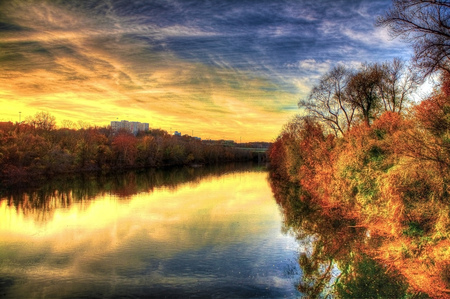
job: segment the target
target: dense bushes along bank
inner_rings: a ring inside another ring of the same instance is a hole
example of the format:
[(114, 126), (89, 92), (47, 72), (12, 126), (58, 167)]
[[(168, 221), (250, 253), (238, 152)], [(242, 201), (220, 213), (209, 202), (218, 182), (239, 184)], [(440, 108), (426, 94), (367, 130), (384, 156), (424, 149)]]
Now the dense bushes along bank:
[[(353, 282), (361, 275), (366, 275), (375, 269), (365, 261), (376, 260), (388, 277), (399, 276), (406, 278), (409, 288), (402, 298), (450, 298), (450, 193), (450, 10), (449, 1), (393, 0), (391, 8), (382, 16), (377, 17), (377, 25), (387, 28), (390, 34), (411, 44), (414, 51), (411, 62), (413, 67), (406, 65), (398, 59), (384, 63), (363, 64), (357, 71), (338, 64), (322, 77), (307, 98), (300, 101), (299, 105), (308, 116), (298, 117), (286, 125), (270, 151), (272, 187), (278, 201), (289, 216), (293, 210), (309, 209), (303, 214), (312, 214), (316, 208), (319, 219), (332, 219), (325, 227), (330, 228), (342, 240), (337, 247), (319, 242), (309, 255), (298, 261), (305, 274), (316, 272), (320, 284), (313, 285), (312, 298), (325, 291), (327, 284), (320, 281), (323, 277), (332, 284), (331, 271), (320, 273), (325, 269), (331, 269), (324, 261), (333, 262), (340, 251), (350, 256), (357, 256), (349, 244), (354, 242), (342, 238), (350, 228), (361, 228), (365, 233), (359, 245), (363, 252), (360, 263), (338, 263), (342, 274), (334, 282), (342, 298), (359, 298), (358, 293), (342, 281)], [(441, 75), (440, 88), (429, 98), (416, 105), (409, 105), (412, 93), (423, 79), (431, 75)], [(285, 218), (316, 232), (315, 242), (329, 239), (320, 237), (321, 220), (308, 221), (307, 217), (294, 215)], [(382, 294), (369, 278), (370, 284), (361, 284), (362, 288), (375, 287), (372, 298), (399, 298), (399, 296)], [(358, 272), (357, 264), (364, 265), (365, 271)], [(279, 188), (293, 183), (297, 188)], [(289, 196), (276, 196), (294, 190)], [(338, 261), (346, 260), (338, 257)]]
[(252, 152), (215, 143), (207, 143), (187, 136), (179, 137), (170, 135), (165, 131), (156, 129), (145, 132), (140, 132), (137, 137), (125, 131), (113, 132), (108, 128), (95, 128), (91, 127), (76, 130), (64, 128), (56, 129), (54, 125), (54, 119), (46, 113), (38, 113), (35, 117), (23, 124), (2, 123), (0, 130), (0, 176), (10, 180), (44, 174), (49, 175), (70, 172), (108, 170), (148, 167), (158, 167), (193, 164), (208, 164), (235, 161), (250, 161), (254, 158)]
[(270, 150), (272, 177), (297, 184), (301, 189), (298, 200), (314, 202), (324, 208), (324, 215), (339, 211), (341, 219), (350, 219), (355, 222), (354, 226), (367, 228), (372, 238), (381, 237), (385, 240), (376, 251), (368, 252), (371, 256), (397, 270), (411, 281), (415, 289), (436, 296), (450, 295), (450, 254), (448, 250), (450, 243), (450, 83), (448, 76), (443, 78), (442, 89), (403, 115), (388, 111), (381, 114), (370, 124), (364, 121), (357, 123), (346, 133), (340, 137), (325, 133), (323, 126), (312, 118), (297, 118), (287, 124)]

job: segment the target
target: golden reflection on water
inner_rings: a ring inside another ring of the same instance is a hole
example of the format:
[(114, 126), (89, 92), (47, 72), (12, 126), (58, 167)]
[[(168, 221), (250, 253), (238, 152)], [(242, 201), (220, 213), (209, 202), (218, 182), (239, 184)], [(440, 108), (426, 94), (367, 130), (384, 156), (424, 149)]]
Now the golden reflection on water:
[[(199, 185), (187, 183), (180, 185), (175, 190), (167, 188), (158, 188), (150, 193), (144, 192), (122, 199), (113, 195), (104, 195), (88, 201), (73, 202), (69, 207), (25, 213), (8, 204), (6, 200), (0, 201), (0, 256), (4, 258), (0, 265), (0, 274), (44, 278), (72, 279), (79, 277), (96, 277), (100, 275), (114, 275), (118, 269), (123, 270), (132, 267), (136, 269), (145, 268), (149, 258), (165, 258), (185, 252), (199, 250), (206, 247), (217, 249), (239, 243), (251, 243), (256, 239), (263, 240), (268, 244), (279, 242), (279, 238), (287, 238), (280, 234), (281, 218), (277, 205), (272, 198), (270, 188), (266, 180), (267, 172), (245, 172), (228, 174), (202, 181)], [(32, 213), (45, 213), (46, 217), (38, 217)], [(158, 279), (153, 272), (153, 281)], [(167, 277), (163, 280), (175, 279)]]
[(151, 193), (140, 193), (125, 200), (112, 196), (103, 196), (89, 202), (74, 203), (69, 208), (44, 211), (52, 216), (43, 223), (37, 220), (32, 214), (25, 215), (11, 206), (5, 201), (0, 202), (0, 236), (2, 241), (14, 241), (27, 240), (51, 242), (57, 244), (60, 236), (70, 234), (74, 239), (64, 241), (64, 246), (71, 247), (75, 246), (78, 240), (92, 237), (108, 239), (114, 235), (114, 244), (137, 229), (136, 224), (149, 230), (149, 236), (155, 239), (168, 240), (175, 235), (169, 231), (178, 225), (187, 225), (204, 226), (207, 222), (222, 223), (238, 222), (244, 224), (250, 222), (248, 215), (252, 215), (251, 221), (256, 222), (258, 218), (265, 219), (269, 215), (273, 215), (275, 221), (280, 219), (276, 204), (267, 198), (271, 191), (265, 181), (266, 172), (254, 172), (243, 175), (237, 174), (231, 174), (198, 184), (185, 184), (180, 186), (174, 191), (167, 188), (160, 188)]

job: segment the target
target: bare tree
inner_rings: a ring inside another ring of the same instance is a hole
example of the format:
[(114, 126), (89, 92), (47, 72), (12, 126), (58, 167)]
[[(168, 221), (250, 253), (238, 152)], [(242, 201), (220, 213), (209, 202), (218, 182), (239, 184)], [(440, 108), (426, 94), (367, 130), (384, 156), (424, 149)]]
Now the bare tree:
[(383, 68), (378, 64), (364, 64), (361, 69), (350, 78), (346, 90), (346, 101), (357, 108), (360, 114), (361, 119), (368, 125), (370, 125), (370, 121), (374, 116), (375, 112), (379, 111), (381, 104), (380, 86), (384, 76)]
[(357, 116), (369, 125), (376, 114), (385, 111), (401, 113), (412, 92), (416, 89), (420, 82), (417, 73), (413, 72), (399, 59), (394, 59), (392, 62), (365, 64), (358, 71), (351, 71), (340, 65), (335, 67), (330, 71), (322, 76), (318, 84), (314, 86), (307, 98), (299, 101), (298, 106), (306, 110), (307, 115), (325, 124), (333, 131), (336, 136), (343, 135), (351, 128)]
[(306, 110), (309, 115), (320, 121), (325, 123), (334, 133), (336, 136), (343, 135), (346, 131), (350, 129), (354, 118), (356, 106), (345, 99), (346, 94), (345, 91), (349, 80), (352, 74), (350, 70), (341, 65), (335, 67), (321, 78), (318, 85), (314, 87), (307, 98), (299, 101), (298, 106)]
[(54, 116), (53, 116), (48, 112), (40, 111), (42, 112), (38, 112), (32, 117), (28, 117), (26, 121), (28, 123), (35, 128), (41, 130), (46, 131), (50, 131), (55, 129), (56, 127), (56, 121)]
[(381, 81), (380, 90), (380, 94), (385, 111), (389, 111), (401, 113), (404, 106), (409, 100), (411, 93), (415, 91), (420, 83), (419, 75), (398, 58), (396, 58), (391, 62), (385, 62), (382, 66), (382, 70), (384, 73)]
[(413, 59), (416, 65), (422, 69), (424, 77), (436, 71), (442, 70), (450, 72), (450, 66), (449, 62), (450, 54), (450, 0), (393, 0), (393, 7), (383, 16), (378, 18), (377, 25), (389, 28), (393, 37), (400, 37), (412, 44), (415, 52)]

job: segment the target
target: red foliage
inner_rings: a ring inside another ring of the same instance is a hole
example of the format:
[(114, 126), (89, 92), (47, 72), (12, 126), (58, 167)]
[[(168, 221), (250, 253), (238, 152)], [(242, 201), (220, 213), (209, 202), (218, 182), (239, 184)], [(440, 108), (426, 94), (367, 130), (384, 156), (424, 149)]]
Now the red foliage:
[(375, 121), (372, 125), (372, 129), (385, 131), (383, 132), (390, 134), (391, 134), (398, 130), (400, 127), (402, 123), (402, 118), (399, 113), (388, 111), (386, 111), (377, 119)]
[(425, 128), (435, 135), (439, 135), (448, 129), (450, 125), (449, 123), (448, 114), (450, 114), (450, 97), (442, 94), (439, 94), (423, 101), (417, 106), (415, 108), (415, 115), (420, 124)]
[(0, 122), (0, 130), (6, 132), (12, 131), (13, 127), (14, 126), (12, 122)]
[(112, 144), (114, 149), (117, 154), (117, 158), (120, 163), (128, 165), (133, 165), (135, 161), (137, 153), (137, 149), (136, 147), (138, 139), (134, 135), (124, 134), (120, 134), (113, 139)]

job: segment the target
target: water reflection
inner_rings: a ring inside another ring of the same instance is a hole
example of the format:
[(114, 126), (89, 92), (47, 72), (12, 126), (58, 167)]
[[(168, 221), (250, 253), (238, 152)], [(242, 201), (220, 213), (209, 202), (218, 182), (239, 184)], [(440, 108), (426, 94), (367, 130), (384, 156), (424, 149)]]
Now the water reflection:
[(393, 268), (386, 264), (378, 262), (373, 254), (385, 240), (381, 237), (371, 236), (370, 232), (363, 226), (357, 225), (358, 219), (349, 217), (350, 213), (339, 207), (324, 207), (317, 204), (302, 191), (299, 185), (272, 178), (270, 182), (276, 201), (281, 208), (284, 216), (284, 231), (295, 235), (299, 242), (304, 244), (304, 251), (300, 253), (298, 262), (303, 274), (296, 287), (311, 298), (429, 298), (426, 294), (420, 293), (411, 288), (405, 278)]
[(131, 172), (116, 177), (89, 176), (59, 180), (40, 187), (21, 191), (3, 191), (0, 206), (0, 296), (15, 298), (33, 297), (42, 298), (106, 298), (124, 297), (169, 298), (194, 297), (227, 298), (290, 298), (299, 295), (293, 286), (293, 279), (297, 280), (299, 271), (296, 261), (297, 245), (294, 239), (281, 233), (281, 218), (266, 180), (266, 173), (257, 169), (237, 165), (224, 168), (175, 169), (171, 171)]

